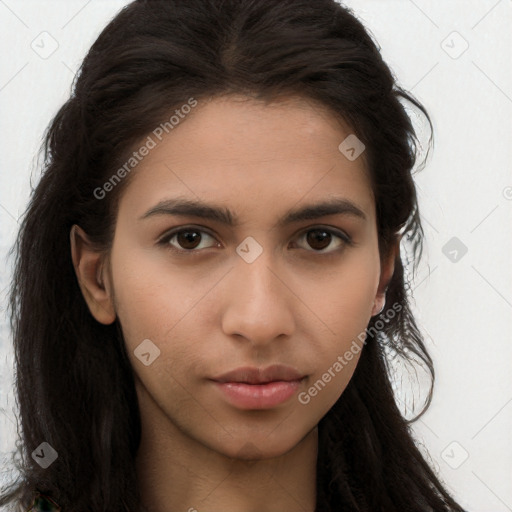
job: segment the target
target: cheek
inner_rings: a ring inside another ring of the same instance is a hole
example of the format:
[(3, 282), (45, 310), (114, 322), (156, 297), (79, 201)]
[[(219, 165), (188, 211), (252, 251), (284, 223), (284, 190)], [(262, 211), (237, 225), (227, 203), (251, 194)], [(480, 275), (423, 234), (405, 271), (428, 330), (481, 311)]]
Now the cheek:
[(316, 370), (309, 380), (307, 388), (298, 400), (315, 415), (325, 413), (341, 395), (352, 377), (363, 349), (366, 336), (366, 329), (371, 318), (371, 312), (379, 278), (379, 259), (370, 253), (365, 255), (359, 254), (338, 273), (331, 276), (324, 295), (317, 294), (316, 309), (322, 313), (321, 317), (328, 329), (322, 329), (324, 336), (311, 337), (316, 342), (310, 357), (316, 358)]
[[(132, 366), (139, 375), (143, 372), (156, 377), (155, 370), (158, 374), (162, 371), (179, 374), (184, 365), (184, 361), (190, 357), (190, 351), (194, 349), (191, 342), (200, 335), (189, 329), (185, 340), (180, 329), (180, 318), (184, 316), (183, 302), (175, 300), (172, 293), (165, 293), (161, 288), (148, 286), (126, 281), (117, 294), (117, 314), (121, 325), (126, 347)], [(145, 357), (147, 362), (151, 361), (151, 366), (141, 366)], [(150, 356), (143, 356), (148, 352)]]
[(187, 282), (185, 277), (179, 272), (165, 265), (161, 253), (153, 250), (146, 251), (120, 238), (112, 250), (112, 276), (115, 293), (115, 307), (123, 329), (127, 343), (131, 344), (139, 342), (146, 338), (156, 337), (166, 330), (170, 330), (181, 318), (197, 299), (198, 288), (197, 283)]
[(354, 273), (346, 279), (343, 279), (339, 286), (339, 290), (337, 298), (331, 302), (333, 306), (329, 309), (332, 320), (332, 330), (342, 335), (344, 339), (356, 336), (366, 328), (371, 317), (371, 313), (375, 297), (377, 286), (376, 280), (372, 278), (370, 269), (365, 277), (358, 276)]
[(316, 293), (317, 300), (316, 309), (323, 312), (322, 317), (335, 335), (345, 340), (355, 337), (366, 328), (371, 317), (371, 313), (378, 285), (380, 272), (380, 264), (377, 250), (371, 251), (354, 251), (343, 263), (337, 272), (330, 274), (324, 284), (324, 294)]
[[(129, 260), (120, 256), (124, 252), (118, 248), (117, 259), (112, 260), (115, 271), (112, 276), (115, 290), (115, 308), (122, 330), (127, 352), (135, 372), (146, 382), (165, 381), (169, 384), (183, 381), (192, 368), (200, 367), (200, 356), (204, 351), (205, 338), (203, 325), (197, 319), (197, 313), (201, 308), (201, 299), (212, 286), (211, 279), (199, 279), (191, 283), (190, 278), (183, 273), (168, 268), (144, 254), (133, 250), (123, 254), (130, 254)], [(142, 354), (150, 353), (145, 362), (153, 361), (148, 366), (144, 366)]]

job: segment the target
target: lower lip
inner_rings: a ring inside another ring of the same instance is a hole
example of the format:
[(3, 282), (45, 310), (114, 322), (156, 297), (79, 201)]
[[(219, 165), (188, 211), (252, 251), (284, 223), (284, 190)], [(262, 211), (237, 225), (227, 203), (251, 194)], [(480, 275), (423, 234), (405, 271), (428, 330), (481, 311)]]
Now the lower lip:
[(295, 394), (299, 387), (302, 379), (293, 381), (275, 381), (263, 384), (251, 384), (232, 382), (222, 383), (214, 382), (227, 398), (229, 402), (241, 409), (266, 409), (274, 407), (286, 401)]

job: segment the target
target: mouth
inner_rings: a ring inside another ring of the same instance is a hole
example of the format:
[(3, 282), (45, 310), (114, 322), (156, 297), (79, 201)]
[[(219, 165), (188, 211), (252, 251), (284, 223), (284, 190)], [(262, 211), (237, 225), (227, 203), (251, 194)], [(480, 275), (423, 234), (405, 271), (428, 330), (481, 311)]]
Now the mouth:
[(211, 379), (227, 401), (239, 409), (269, 409), (277, 406), (289, 400), (298, 390), (302, 382), (307, 376), (302, 374), (292, 367), (281, 365), (274, 365), (264, 369), (251, 367), (244, 367), (236, 369)]

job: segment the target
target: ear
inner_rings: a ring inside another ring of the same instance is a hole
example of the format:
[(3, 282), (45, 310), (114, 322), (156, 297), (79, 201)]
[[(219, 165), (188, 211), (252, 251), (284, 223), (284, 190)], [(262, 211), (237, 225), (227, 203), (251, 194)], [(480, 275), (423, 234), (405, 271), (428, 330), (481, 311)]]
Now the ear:
[(384, 308), (386, 300), (386, 294), (389, 283), (391, 281), (394, 271), (396, 257), (400, 254), (400, 242), (401, 238), (400, 236), (390, 249), (386, 258), (381, 261), (381, 271), (379, 283), (372, 310), (371, 315), (372, 316), (378, 315)]
[(77, 225), (73, 225), (70, 232), (70, 241), (72, 258), (73, 264), (82, 294), (93, 317), (99, 322), (106, 325), (113, 323), (116, 318), (111, 292), (111, 285), (106, 266), (104, 263), (104, 253), (98, 251), (90, 241), (86, 233)]

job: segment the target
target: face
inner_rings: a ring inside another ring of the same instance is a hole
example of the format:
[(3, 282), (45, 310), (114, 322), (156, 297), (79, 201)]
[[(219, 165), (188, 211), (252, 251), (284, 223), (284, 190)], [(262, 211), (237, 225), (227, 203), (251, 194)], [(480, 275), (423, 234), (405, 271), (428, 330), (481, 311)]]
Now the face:
[(354, 372), (360, 354), (361, 336), (377, 306), (375, 302), (390, 270), (380, 266), (374, 200), (363, 156), (350, 161), (337, 147), (352, 132), (321, 107), (298, 98), (266, 104), (233, 95), (199, 103), (190, 115), (163, 138), (139, 164), (121, 197), (113, 245), (108, 259), (107, 288), (111, 307), (119, 319), (134, 372), (143, 421), (184, 433), (188, 438), (229, 457), (274, 457), (292, 450), (315, 427), (342, 394)]

